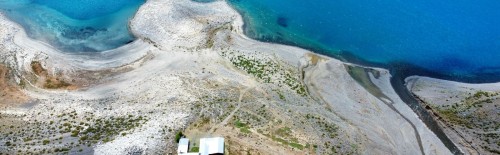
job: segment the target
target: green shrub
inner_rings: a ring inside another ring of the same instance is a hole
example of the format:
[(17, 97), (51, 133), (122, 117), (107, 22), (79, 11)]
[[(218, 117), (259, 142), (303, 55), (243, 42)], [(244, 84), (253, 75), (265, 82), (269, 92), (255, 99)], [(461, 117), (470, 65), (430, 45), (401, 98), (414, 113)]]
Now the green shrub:
[(192, 147), (190, 151), (191, 152), (199, 152), (199, 147)]
[(46, 144), (50, 143), (50, 140), (43, 140), (42, 144), (43, 142), (43, 145), (48, 145)]
[(176, 134), (175, 139), (176, 143), (179, 143), (180, 139), (185, 136), (183, 135), (182, 131), (180, 131)]
[(289, 143), (290, 146), (298, 149), (303, 150), (304, 148), (304, 146), (300, 144), (296, 143)]

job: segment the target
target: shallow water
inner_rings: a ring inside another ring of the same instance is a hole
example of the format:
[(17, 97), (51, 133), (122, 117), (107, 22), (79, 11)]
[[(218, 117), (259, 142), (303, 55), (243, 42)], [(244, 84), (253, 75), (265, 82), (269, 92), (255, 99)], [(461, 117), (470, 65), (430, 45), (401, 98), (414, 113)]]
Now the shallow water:
[(0, 10), (7, 15), (7, 17), (24, 27), (30, 37), (47, 43), (64, 52), (95, 52), (113, 49), (128, 43), (135, 39), (128, 29), (128, 21), (135, 13), (144, 0), (0, 0)]
[[(431, 0), (413, 1), (387, 0), (382, 1), (366, 0), (351, 1), (347, 0), (318, 0), (314, 1), (294, 0), (228, 0), (236, 9), (243, 14), (246, 24), (245, 31), (250, 37), (266, 41), (286, 43), (312, 49), (320, 53), (336, 57), (362, 60), (363, 63), (374, 64), (392, 69), (412, 71), (404, 68), (418, 68), (427, 72), (431, 75), (455, 80), (472, 82), (483, 81), (500, 81), (500, 27), (500, 8), (500, 1), (492, 0), (454, 0), (435, 1)], [(403, 66), (394, 64), (405, 64)]]

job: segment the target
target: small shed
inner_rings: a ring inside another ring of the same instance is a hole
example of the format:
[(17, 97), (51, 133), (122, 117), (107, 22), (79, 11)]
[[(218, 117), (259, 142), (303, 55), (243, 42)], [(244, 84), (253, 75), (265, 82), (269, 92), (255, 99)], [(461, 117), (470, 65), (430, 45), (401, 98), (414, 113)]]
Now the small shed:
[(200, 145), (199, 150), (201, 155), (223, 155), (224, 153), (224, 138), (220, 137), (217, 137), (213, 138), (201, 138), (200, 141)]
[(189, 139), (185, 138), (181, 138), (179, 141), (177, 153), (179, 154), (183, 154), (188, 153), (189, 143)]

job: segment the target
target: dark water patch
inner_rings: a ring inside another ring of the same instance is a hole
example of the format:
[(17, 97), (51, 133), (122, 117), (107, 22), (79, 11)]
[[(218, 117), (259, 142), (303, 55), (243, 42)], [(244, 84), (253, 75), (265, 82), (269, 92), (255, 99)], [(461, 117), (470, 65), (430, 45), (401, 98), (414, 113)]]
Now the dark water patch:
[(282, 16), (278, 17), (277, 22), (277, 24), (281, 26), (286, 28), (287, 26), (288, 28), (288, 19), (284, 17), (280, 17)]

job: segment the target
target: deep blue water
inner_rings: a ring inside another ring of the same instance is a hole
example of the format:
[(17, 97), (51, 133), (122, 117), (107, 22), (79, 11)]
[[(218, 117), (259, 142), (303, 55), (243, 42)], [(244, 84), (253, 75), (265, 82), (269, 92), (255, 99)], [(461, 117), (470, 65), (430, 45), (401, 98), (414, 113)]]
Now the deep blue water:
[(317, 0), (311, 1), (295, 0), (228, 0), (243, 15), (246, 23), (245, 28), (246, 34), (253, 38), (266, 41), (286, 43), (314, 50), (320, 53), (339, 58), (345, 58), (349, 61), (353, 61), (380, 66), (399, 71), (406, 75), (415, 74), (431, 75), (461, 81), (475, 82), (500, 80), (500, 0), (428, 0), (412, 1), (390, 0)]
[(21, 25), (27, 30), (28, 36), (47, 43), (55, 47), (64, 52), (95, 52), (113, 49), (128, 43), (135, 39), (128, 29), (128, 21), (135, 13), (144, 0), (0, 0), (0, 10), (4, 13), (12, 20)]

